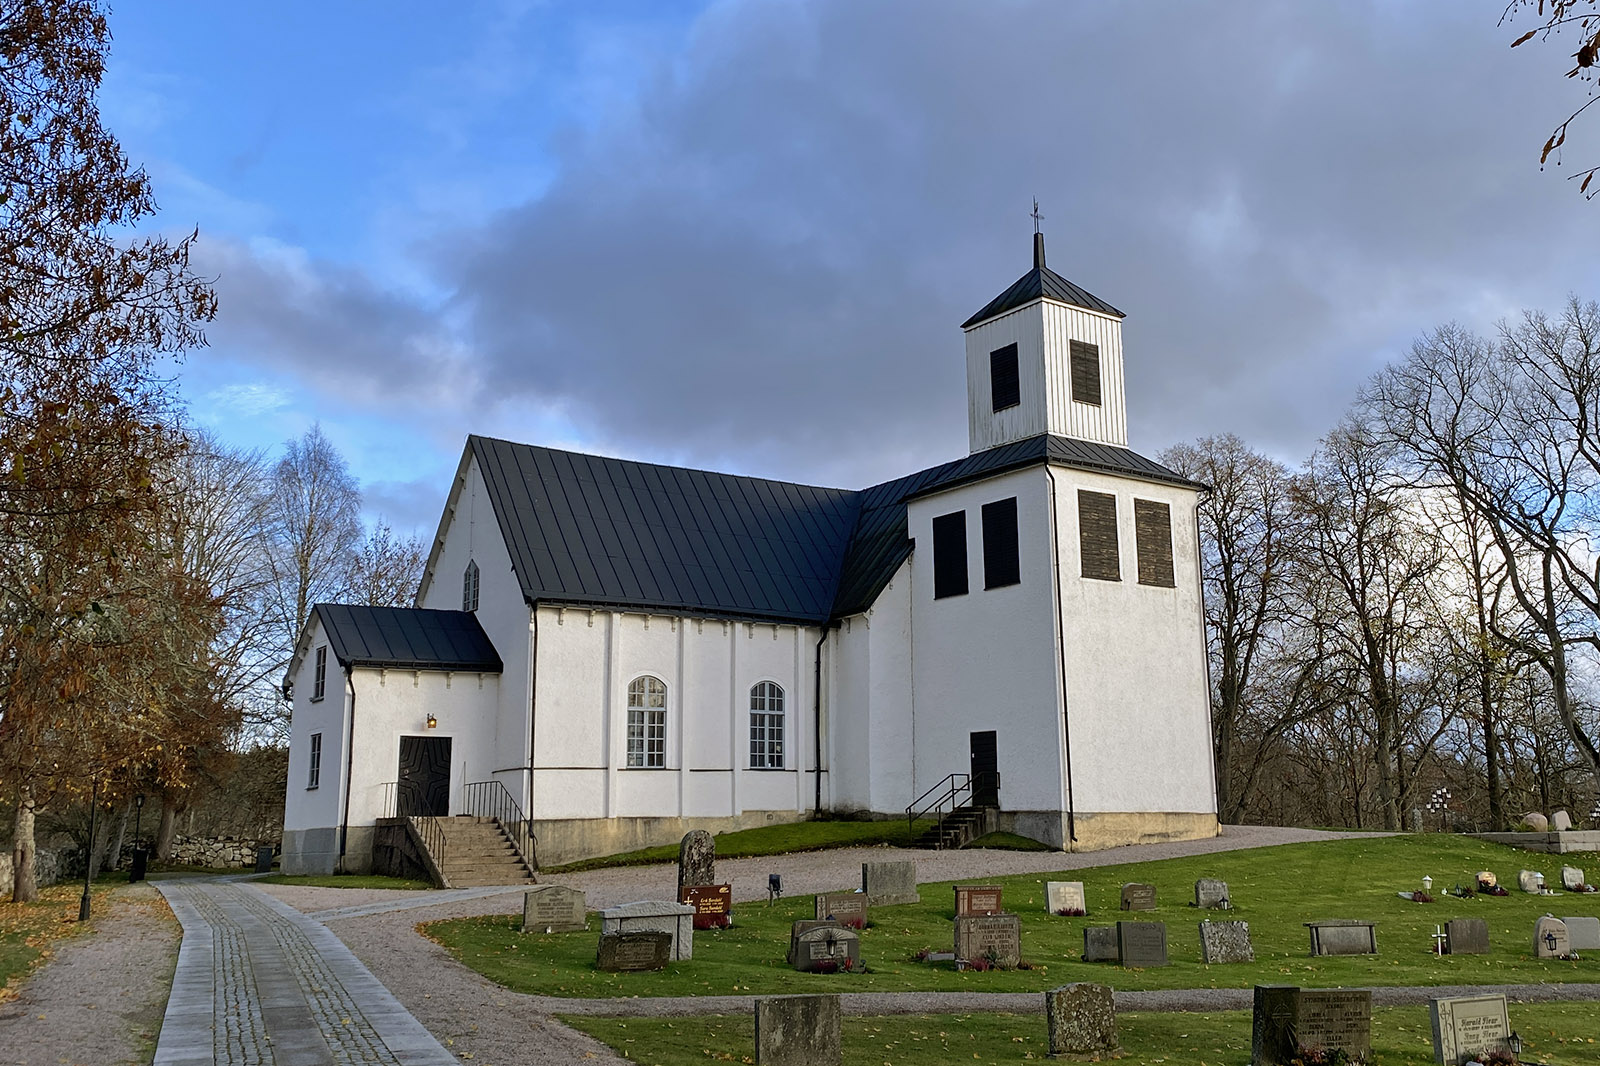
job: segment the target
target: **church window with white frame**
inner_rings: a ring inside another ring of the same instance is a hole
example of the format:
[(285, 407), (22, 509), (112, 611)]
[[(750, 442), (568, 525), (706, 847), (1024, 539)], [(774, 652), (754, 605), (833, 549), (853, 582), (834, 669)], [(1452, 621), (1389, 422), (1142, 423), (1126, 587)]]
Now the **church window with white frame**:
[(479, 569), (475, 561), (469, 560), (463, 575), (462, 611), (473, 612), (477, 610), (479, 603)]
[(316, 648), (314, 664), (313, 692), (311, 698), (313, 702), (320, 701), (325, 698), (327, 663), (327, 645)]
[(772, 681), (762, 681), (753, 686), (750, 693), (750, 769), (784, 769), (785, 698), (783, 688)]
[(627, 731), (627, 767), (632, 768), (664, 768), (666, 764), (666, 684), (656, 677), (645, 675), (633, 680), (628, 688)]

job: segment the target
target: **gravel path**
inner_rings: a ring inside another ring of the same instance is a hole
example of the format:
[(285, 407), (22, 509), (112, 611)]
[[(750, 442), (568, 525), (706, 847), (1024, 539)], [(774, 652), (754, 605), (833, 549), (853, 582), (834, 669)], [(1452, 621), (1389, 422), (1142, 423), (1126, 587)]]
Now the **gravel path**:
[(179, 925), (155, 889), (146, 883), (119, 888), (107, 899), (98, 900), (90, 931), (57, 944), (56, 953), (27, 980), (16, 1000), (0, 1005), (0, 1062), (8, 1066), (119, 1066), (149, 1061), (164, 1012), (179, 943)]

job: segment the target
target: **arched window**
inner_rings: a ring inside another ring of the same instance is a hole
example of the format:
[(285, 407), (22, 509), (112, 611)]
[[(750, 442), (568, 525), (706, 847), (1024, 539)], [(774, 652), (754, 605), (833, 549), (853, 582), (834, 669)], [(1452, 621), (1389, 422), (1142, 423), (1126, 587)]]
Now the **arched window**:
[(478, 608), (479, 602), (479, 569), (474, 561), (470, 560), (463, 574), (463, 611), (472, 612)]
[(776, 683), (764, 680), (752, 687), (750, 694), (750, 768), (755, 769), (782, 769), (784, 765), (784, 690)]
[(646, 675), (633, 680), (628, 687), (627, 737), (627, 766), (631, 768), (664, 768), (666, 740), (666, 686), (659, 678)]

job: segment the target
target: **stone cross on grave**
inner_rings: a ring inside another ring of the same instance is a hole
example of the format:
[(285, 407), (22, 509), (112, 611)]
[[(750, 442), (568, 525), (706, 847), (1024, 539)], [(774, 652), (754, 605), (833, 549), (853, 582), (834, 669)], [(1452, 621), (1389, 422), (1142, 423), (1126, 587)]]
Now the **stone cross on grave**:
[(1435, 954), (1441, 956), (1445, 954), (1445, 946), (1448, 940), (1448, 934), (1444, 933), (1441, 927), (1436, 924), (1436, 932), (1431, 936), (1435, 943), (1433, 950)]

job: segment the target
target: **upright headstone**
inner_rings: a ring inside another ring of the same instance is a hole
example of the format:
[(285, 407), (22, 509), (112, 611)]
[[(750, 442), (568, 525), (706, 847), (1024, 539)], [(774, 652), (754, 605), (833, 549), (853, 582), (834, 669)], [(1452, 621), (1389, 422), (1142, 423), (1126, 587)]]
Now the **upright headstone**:
[(984, 960), (999, 967), (1008, 968), (1017, 966), (1021, 959), (1020, 944), (1020, 918), (1013, 914), (976, 915), (956, 917), (954, 924), (954, 949), (957, 960), (970, 963)]
[(814, 912), (817, 919), (833, 919), (848, 927), (861, 929), (865, 927), (869, 912), (866, 894), (861, 892), (835, 892), (817, 894), (814, 898)]
[(1002, 888), (998, 886), (965, 886), (959, 885), (954, 887), (956, 917), (1003, 913), (1002, 898)]
[(1523, 816), (1520, 825), (1520, 830), (1543, 833), (1547, 831), (1549, 827), (1548, 821), (1542, 813), (1530, 812)]
[(869, 862), (862, 864), (862, 888), (868, 899), (869, 905), (874, 907), (920, 902), (920, 897), (917, 891), (915, 862), (909, 861)]
[(1083, 931), (1084, 939), (1084, 949), (1083, 958), (1085, 962), (1119, 962), (1116, 930), (1114, 926), (1086, 926)]
[(1536, 958), (1562, 958), (1572, 953), (1565, 923), (1561, 920), (1547, 915), (1538, 919), (1535, 926), (1533, 940), (1534, 954)]
[(860, 937), (857, 931), (829, 922), (804, 931), (794, 936), (790, 962), (793, 968), (802, 972), (820, 973), (851, 972), (860, 967)]
[(1476, 875), (1477, 889), (1480, 891), (1486, 891), (1497, 887), (1498, 883), (1497, 875), (1491, 871), (1479, 871)]
[(1085, 892), (1083, 882), (1046, 882), (1046, 910), (1050, 913), (1060, 915), (1083, 915), (1087, 913)]
[(756, 1063), (760, 1066), (838, 1066), (841, 1062), (841, 1009), (839, 995), (798, 995), (760, 998), (755, 1003)]
[(1109, 986), (1090, 983), (1075, 983), (1049, 990), (1045, 994), (1048, 1035), (1048, 1052), (1051, 1056), (1108, 1054), (1118, 1049), (1118, 1035), (1113, 991)]
[(693, 926), (697, 931), (731, 927), (731, 884), (686, 886), (680, 889), (680, 902), (694, 908)]
[(1561, 879), (1563, 888), (1569, 891), (1582, 891), (1585, 887), (1585, 872), (1581, 869), (1564, 865), (1561, 870)]
[(1286, 986), (1255, 986), (1252, 1032), (1252, 1066), (1285, 1066), (1301, 1057), (1301, 1049), (1343, 1050), (1354, 1062), (1365, 1062), (1370, 1055), (1371, 1033), (1371, 990), (1312, 990)]
[(787, 959), (790, 965), (795, 965), (798, 955), (798, 948), (801, 936), (806, 933), (819, 928), (827, 928), (840, 929), (845, 927), (841, 923), (832, 919), (820, 919), (816, 920), (797, 920), (792, 923), (791, 932), (791, 937)]
[(1526, 893), (1537, 894), (1543, 890), (1544, 879), (1542, 874), (1531, 870), (1521, 870), (1518, 877), (1519, 888)]
[(672, 937), (672, 958), (677, 961), (692, 958), (694, 907), (666, 901), (641, 901), (605, 909), (600, 912), (603, 933), (664, 932)]
[(1205, 878), (1195, 882), (1195, 906), (1204, 909), (1227, 909), (1231, 907), (1227, 883), (1221, 880)]
[(1486, 920), (1475, 918), (1455, 918), (1445, 924), (1445, 953), (1452, 955), (1486, 954), (1490, 951), (1488, 924)]
[(1573, 952), (1593, 951), (1600, 952), (1600, 918), (1589, 916), (1567, 917), (1562, 919), (1567, 931), (1569, 950)]
[(1127, 883), (1122, 886), (1120, 901), (1120, 909), (1124, 911), (1133, 911), (1154, 910), (1156, 906), (1156, 891), (1153, 885), (1142, 883)]
[(533, 887), (525, 893), (522, 931), (526, 933), (549, 933), (579, 931), (586, 928), (586, 896), (584, 892), (559, 885), (547, 884)]
[(1430, 1008), (1435, 1062), (1447, 1066), (1460, 1066), (1471, 1061), (1482, 1061), (1491, 1053), (1510, 1054), (1509, 1040), (1510, 1030), (1506, 998), (1502, 995), (1438, 998), (1430, 1001)]
[(1310, 934), (1311, 956), (1377, 954), (1375, 922), (1349, 919), (1335, 919), (1305, 924)]
[(1209, 964), (1254, 962), (1253, 948), (1250, 940), (1248, 923), (1241, 921), (1201, 921), (1199, 927), (1203, 963)]
[(1558, 810), (1552, 814), (1549, 825), (1551, 831), (1560, 832), (1570, 831), (1572, 827), (1572, 820), (1567, 810)]
[(599, 940), (595, 967), (604, 972), (642, 972), (662, 969), (673, 957), (673, 939), (670, 934), (662, 932), (641, 931), (625, 933), (602, 933)]
[(1158, 967), (1169, 965), (1165, 922), (1119, 921), (1116, 925), (1119, 960), (1122, 966), (1132, 968)]
[(692, 830), (681, 839), (678, 863), (678, 891), (681, 899), (685, 888), (689, 887), (715, 884), (715, 842), (711, 834), (704, 830)]

